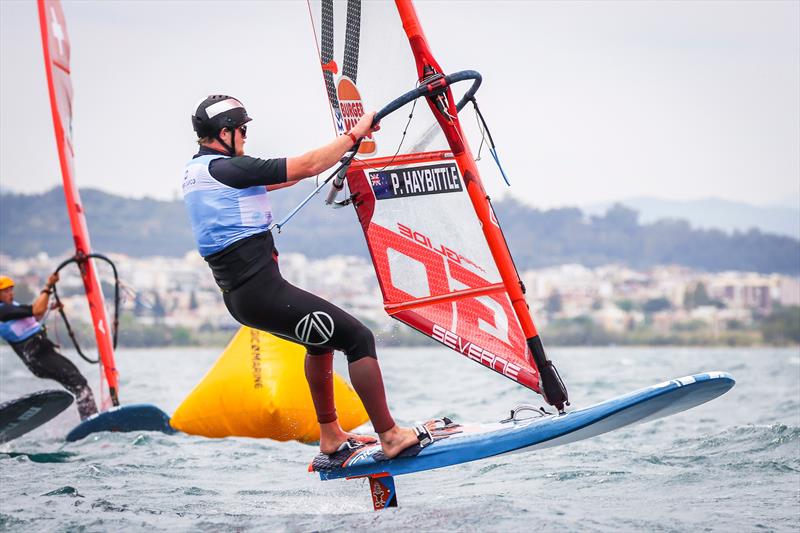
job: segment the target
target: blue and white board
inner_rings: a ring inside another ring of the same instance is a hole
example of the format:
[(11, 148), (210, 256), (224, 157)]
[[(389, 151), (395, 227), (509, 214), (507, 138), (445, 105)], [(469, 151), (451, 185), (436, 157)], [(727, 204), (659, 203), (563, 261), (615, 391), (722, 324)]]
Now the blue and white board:
[(149, 431), (158, 431), (169, 434), (176, 432), (169, 424), (169, 416), (156, 406), (149, 404), (130, 404), (113, 408), (90, 417), (83, 421), (66, 435), (66, 440), (70, 442), (82, 439), (92, 433), (107, 431), (116, 432)]
[[(369, 477), (374, 491), (388, 491), (394, 498), (393, 476), (444, 467), (510, 453), (532, 451), (583, 440), (627, 426), (653, 420), (684, 411), (709, 401), (727, 392), (736, 383), (731, 375), (723, 372), (709, 372), (672, 380), (662, 383), (561, 415), (549, 415), (489, 424), (459, 426), (439, 435), (448, 434), (446, 438), (439, 439), (413, 456), (396, 458), (389, 460), (375, 460), (382, 457), (380, 445), (371, 445), (356, 449), (341, 467), (325, 469), (318, 458), (309, 469), (318, 472), (322, 480), (342, 478)], [(376, 509), (384, 507), (376, 504)]]
[(0, 443), (7, 442), (31, 431), (51, 420), (70, 406), (74, 399), (71, 394), (63, 390), (43, 390), (0, 404)]

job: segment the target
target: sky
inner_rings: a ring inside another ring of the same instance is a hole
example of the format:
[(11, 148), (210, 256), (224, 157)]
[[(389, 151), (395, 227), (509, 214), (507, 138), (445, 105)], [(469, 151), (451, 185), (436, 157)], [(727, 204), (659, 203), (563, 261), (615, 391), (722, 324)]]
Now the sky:
[[(699, 2), (493, 2), (417, 1), (417, 11), (436, 57), (445, 70), (477, 69), (485, 80), (477, 96), (513, 186), (508, 190), (487, 157), (479, 165), (490, 196), (508, 194), (539, 208), (594, 204), (641, 196), (683, 200), (713, 197), (756, 204), (800, 207), (800, 2)], [(333, 136), (306, 2), (293, 2), (134, 1), (63, 2), (71, 45), (77, 185), (131, 197), (178, 198), (183, 166), (196, 149), (188, 116), (199, 99), (212, 92), (236, 95), (255, 119), (248, 140), (248, 154), (264, 157), (292, 156), (328, 142)], [(60, 184), (35, 2), (0, 0), (0, 188), (33, 194)], [(364, 102), (374, 109), (386, 102)]]

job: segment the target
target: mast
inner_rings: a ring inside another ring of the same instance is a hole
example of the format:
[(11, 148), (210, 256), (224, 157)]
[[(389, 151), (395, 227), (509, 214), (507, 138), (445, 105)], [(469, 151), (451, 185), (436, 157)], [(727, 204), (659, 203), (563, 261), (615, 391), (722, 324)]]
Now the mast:
[[(447, 116), (441, 112), (432, 98), (427, 99), (431, 110), (442, 129), (464, 180), (470, 199), (481, 224), (484, 236), (499, 270), (504, 285), (521, 326), (538, 371), (541, 391), (546, 400), (560, 410), (568, 403), (567, 391), (551, 361), (547, 357), (524, 296), (524, 286), (520, 280), (506, 242), (481, 181), (478, 170), (462, 130), (450, 87), (446, 89), (447, 101)], [(428, 77), (444, 73), (433, 56), (411, 0), (394, 0), (416, 62), (420, 84)]]
[(73, 158), (74, 154), (71, 135), (72, 125), (72, 86), (70, 78), (70, 47), (62, 8), (59, 0), (37, 0), (47, 82), (67, 209), (75, 247), (75, 258), (79, 266), (90, 311), (103, 373), (108, 386), (112, 404), (119, 405), (118, 392), (118, 374), (115, 363), (111, 324), (108, 319), (101, 287), (93, 260), (89, 258), (91, 248), (85, 214), (74, 178)]

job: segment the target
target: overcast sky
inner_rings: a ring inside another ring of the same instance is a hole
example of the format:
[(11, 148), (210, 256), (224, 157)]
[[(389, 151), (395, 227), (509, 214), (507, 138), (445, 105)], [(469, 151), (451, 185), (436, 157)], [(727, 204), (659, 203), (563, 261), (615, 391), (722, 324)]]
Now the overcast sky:
[[(513, 184), (511, 194), (532, 205), (546, 207), (589, 204), (646, 195), (674, 199), (716, 197), (764, 205), (800, 205), (800, 2), (490, 2), (417, 2), (417, 9), (435, 54), (446, 70), (477, 69), (486, 80), (478, 96)], [(249, 153), (266, 157), (297, 154), (331, 139), (332, 132), (305, 2), (184, 2), (63, 2), (72, 48), (76, 174), (79, 187), (92, 187), (131, 197), (177, 198), (183, 165), (196, 148), (188, 118), (194, 104), (205, 94), (221, 92), (238, 96), (260, 121), (248, 142)], [(0, 2), (0, 187), (37, 193), (60, 183), (48, 100), (35, 2), (4, 0)], [(490, 194), (499, 195), (505, 189), (495, 171), (483, 162), (481, 168)]]

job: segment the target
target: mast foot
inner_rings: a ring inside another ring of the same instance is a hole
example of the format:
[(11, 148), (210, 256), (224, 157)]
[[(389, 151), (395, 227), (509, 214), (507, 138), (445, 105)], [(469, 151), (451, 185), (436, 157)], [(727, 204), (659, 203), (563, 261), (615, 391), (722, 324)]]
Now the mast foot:
[(539, 336), (537, 336), (527, 339), (528, 346), (533, 356), (535, 363), (540, 375), (540, 386), (541, 392), (547, 402), (555, 407), (561, 413), (563, 413), (565, 405), (569, 405), (568, 392), (557, 370), (553, 364), (546, 356), (543, 345)]

